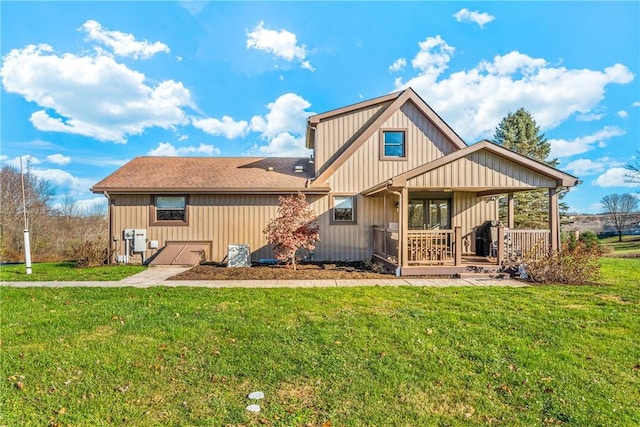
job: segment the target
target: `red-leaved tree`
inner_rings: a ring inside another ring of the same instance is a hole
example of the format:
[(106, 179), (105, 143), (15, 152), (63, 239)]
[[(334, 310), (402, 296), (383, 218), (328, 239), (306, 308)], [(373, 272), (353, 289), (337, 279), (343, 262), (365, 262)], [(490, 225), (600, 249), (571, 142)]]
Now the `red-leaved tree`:
[(264, 230), (269, 243), (273, 245), (275, 256), (278, 260), (287, 262), (291, 261), (294, 270), (296, 270), (296, 252), (300, 249), (306, 249), (311, 251), (315, 249), (315, 244), (319, 239), (319, 228), (317, 222), (317, 214), (309, 207), (304, 194), (299, 194), (296, 196), (288, 196), (279, 198), (278, 218), (273, 219)]

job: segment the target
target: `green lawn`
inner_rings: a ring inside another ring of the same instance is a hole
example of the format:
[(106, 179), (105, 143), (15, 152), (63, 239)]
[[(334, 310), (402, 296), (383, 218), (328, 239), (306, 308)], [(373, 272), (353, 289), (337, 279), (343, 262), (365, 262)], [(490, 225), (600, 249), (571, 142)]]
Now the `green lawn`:
[[(630, 426), (640, 424), (640, 259), (603, 259), (603, 286), (533, 286), (525, 288), (433, 288), (385, 287), (256, 289), (151, 288), (2, 288), (1, 346), (0, 425), (201, 425), (344, 426), (521, 425)], [(246, 412), (247, 394), (258, 389), (266, 394), (259, 415)]]
[(32, 274), (27, 275), (25, 264), (12, 264), (0, 266), (0, 281), (5, 282), (22, 281), (117, 281), (142, 271), (146, 268), (142, 266), (122, 265), (115, 265), (81, 268), (76, 268), (74, 263), (70, 262), (51, 262), (47, 263), (32, 263)]

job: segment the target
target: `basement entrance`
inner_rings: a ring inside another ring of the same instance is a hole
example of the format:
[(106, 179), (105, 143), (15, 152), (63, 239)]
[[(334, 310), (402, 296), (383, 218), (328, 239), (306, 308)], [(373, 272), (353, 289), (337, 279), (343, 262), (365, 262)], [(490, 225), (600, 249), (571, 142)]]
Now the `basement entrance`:
[(167, 242), (165, 247), (158, 252), (149, 263), (149, 266), (165, 266), (169, 265), (174, 266), (178, 265), (185, 266), (196, 266), (201, 262), (207, 260), (211, 249), (211, 242), (196, 242), (174, 241), (172, 242)]

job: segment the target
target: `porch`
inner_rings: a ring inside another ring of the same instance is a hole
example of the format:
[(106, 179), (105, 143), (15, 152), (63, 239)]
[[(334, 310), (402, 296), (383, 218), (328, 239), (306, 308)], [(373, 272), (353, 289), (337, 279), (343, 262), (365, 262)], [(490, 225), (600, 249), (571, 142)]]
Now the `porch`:
[(404, 263), (400, 262), (401, 249), (398, 229), (372, 226), (373, 246), (372, 251), (374, 259), (390, 268), (400, 268), (402, 276), (422, 275), (500, 274), (505, 266), (518, 264), (525, 259), (534, 259), (545, 255), (550, 248), (551, 230), (534, 230), (512, 229), (501, 226), (496, 227), (496, 240), (488, 243), (489, 252), (484, 256), (469, 251), (470, 245), (463, 237), (461, 227), (457, 226), (452, 229), (436, 230), (408, 230), (406, 240), (406, 259)]

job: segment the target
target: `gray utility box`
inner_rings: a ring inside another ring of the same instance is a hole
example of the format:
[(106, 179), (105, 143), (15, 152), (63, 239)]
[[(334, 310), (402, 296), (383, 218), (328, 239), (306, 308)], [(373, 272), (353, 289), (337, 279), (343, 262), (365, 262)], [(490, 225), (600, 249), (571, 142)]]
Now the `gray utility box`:
[(232, 244), (228, 246), (228, 258), (227, 267), (251, 267), (250, 254), (250, 249), (249, 245), (245, 244)]

